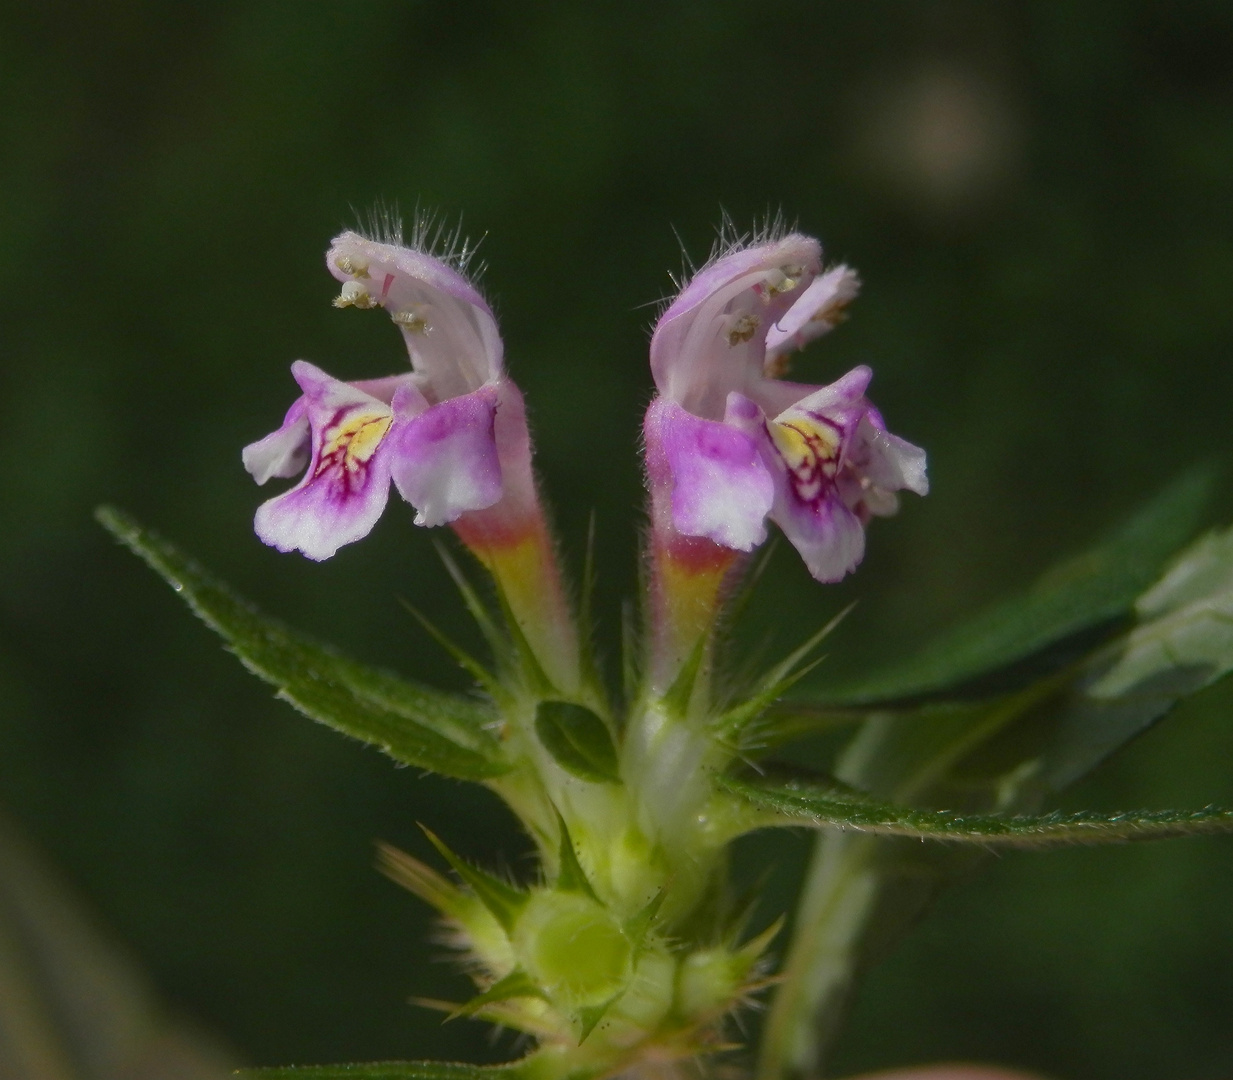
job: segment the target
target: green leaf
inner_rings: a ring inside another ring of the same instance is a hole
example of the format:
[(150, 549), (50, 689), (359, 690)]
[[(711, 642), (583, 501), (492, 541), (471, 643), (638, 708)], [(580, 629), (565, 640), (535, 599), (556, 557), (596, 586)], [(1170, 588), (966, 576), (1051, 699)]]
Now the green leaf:
[(522, 1080), (528, 1073), (522, 1062), (496, 1066), (480, 1066), (461, 1063), (422, 1061), (404, 1062), (385, 1062), (311, 1066), (296, 1066), (242, 1070), (238, 1075), (256, 1080)]
[(502, 774), (510, 767), (501, 758), (500, 745), (487, 729), (494, 719), (490, 710), (477, 701), (432, 690), (360, 664), (271, 620), (176, 548), (116, 509), (101, 507), (96, 516), (107, 529), (165, 579), (203, 621), (226, 640), (230, 648), (250, 671), (279, 688), (279, 695), (309, 717), (357, 739), (375, 745), (399, 761), (460, 779), (481, 780)]
[[(1226, 533), (1206, 537), (1182, 553), (1159, 582), (1134, 599), (1135, 626), (1127, 618), (1102, 642), (1085, 639), (1089, 652), (1021, 690), (994, 698), (879, 709), (870, 714), (836, 766), (837, 777), (880, 801), (925, 815), (906, 823), (953, 830), (955, 820), (936, 817), (941, 806), (981, 828), (1005, 826), (1003, 816), (1033, 812), (1184, 698), (1233, 669), (1233, 537)], [(984, 844), (922, 844), (917, 840), (826, 829), (818, 838), (781, 984), (767, 1022), (762, 1077), (815, 1074), (856, 977), (890, 948), (948, 884), (971, 873), (987, 855)], [(1224, 827), (1215, 812), (1203, 811), (1198, 819), (1150, 815), (1091, 822), (1041, 814), (1028, 822), (1045, 829), (1072, 826), (1157, 835)], [(1167, 535), (1170, 524), (1158, 518), (1170, 500), (1155, 503), (1159, 529), (1154, 535), (1149, 513), (1139, 518), (1139, 538)], [(1138, 571), (1127, 574), (1110, 567), (1106, 580), (1126, 587)], [(1174, 503), (1177, 527), (1188, 516)], [(1138, 546), (1139, 568), (1151, 543)], [(1136, 546), (1127, 542), (1119, 547), (1130, 558)]]
[[(848, 815), (849, 831), (825, 830), (819, 838), (781, 988), (769, 1016), (763, 1076), (817, 1072), (820, 1055), (858, 973), (875, 961), (915, 922), (942, 888), (973, 870), (995, 843), (1041, 844), (1105, 839), (1142, 839), (1227, 829), (1228, 813), (1022, 816), (1086, 773), (1185, 696), (1205, 687), (1233, 668), (1233, 532), (1207, 536), (1181, 554), (1160, 581), (1134, 604), (1139, 623), (1079, 663), (1019, 692), (986, 701), (944, 702), (871, 714), (836, 766), (840, 780), (875, 796), (862, 806), (830, 805), (783, 789), (761, 797), (780, 811)], [(858, 828), (903, 836), (977, 840), (980, 845), (924, 844), (893, 836), (860, 834)]]
[(1094, 658), (1082, 685), (1057, 713), (1049, 744), (1038, 760), (1036, 782), (1049, 790), (1060, 790), (1074, 782), (1129, 739), (1168, 712), (1176, 702), (1205, 688), (1233, 670), (1233, 531), (1210, 532), (1181, 554), (1159, 582), (1139, 599), (1135, 607), (1140, 623)]
[(518, 914), (526, 903), (526, 894), (499, 878), (473, 866), (458, 856), (430, 830), (421, 824), (420, 827), (431, 843), (470, 888), (507, 933), (511, 932)]
[(929, 646), (905, 662), (825, 693), (826, 704), (843, 705), (890, 703), (962, 691), (986, 695), (1020, 687), (1086, 653), (1128, 618), (1136, 598), (1157, 578), (1165, 561), (1195, 532), (1214, 482), (1210, 470), (1197, 470), (1183, 475), (1096, 547), (1049, 570), (1028, 592), (1003, 602), (950, 633), (939, 635)]
[(986, 846), (1047, 847), (1063, 845), (1112, 843), (1233, 832), (1233, 811), (1209, 807), (1192, 811), (1126, 811), (1114, 813), (1051, 813), (1042, 815), (966, 814), (952, 811), (919, 809), (866, 798), (841, 785), (826, 785), (797, 780), (748, 779), (724, 777), (719, 786), (787, 819), (784, 824), (806, 821), (815, 826), (828, 826), (892, 836), (980, 844)]
[(541, 701), (537, 707), (535, 725), (539, 740), (563, 769), (587, 781), (618, 783), (620, 779), (617, 752), (610, 731), (600, 716), (587, 707), (566, 701)]

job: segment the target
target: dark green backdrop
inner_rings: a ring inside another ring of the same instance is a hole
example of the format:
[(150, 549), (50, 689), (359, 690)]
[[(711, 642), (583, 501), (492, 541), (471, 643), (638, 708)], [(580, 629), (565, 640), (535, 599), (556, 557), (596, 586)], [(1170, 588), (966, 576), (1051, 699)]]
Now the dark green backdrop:
[[(0, 798), (142, 958), (169, 999), (223, 1033), (247, 1060), (267, 1063), (407, 1056), (500, 1056), (513, 1048), (406, 1006), (408, 995), (460, 993), (459, 977), (432, 959), (424, 909), (371, 871), (371, 840), (384, 837), (425, 855), (418, 818), (472, 856), (519, 865), (521, 841), (495, 801), (457, 785), (419, 777), (303, 721), (251, 679), (136, 561), (113, 546), (89, 518), (95, 503), (115, 501), (184, 543), (271, 611), (409, 676), (466, 685), (396, 602), (403, 596), (462, 637), (468, 634), (424, 533), (399, 503), (367, 540), (320, 566), (262, 548), (249, 529), (259, 494), (240, 467), (239, 448), (274, 427), (295, 393), (286, 366), (302, 356), (345, 378), (388, 374), (404, 361), (384, 321), (334, 309), (321, 255), (332, 235), (380, 199), (437, 208), (480, 236), (512, 370), (530, 399), (542, 473), (566, 540), (576, 547), (595, 508), (609, 654), (617, 600), (634, 585), (641, 496), (636, 430), (651, 387), (645, 360), (648, 325), (685, 248), (703, 257), (723, 207), (741, 224), (778, 207), (860, 269), (867, 285), (850, 322), (797, 365), (802, 378), (826, 382), (859, 361), (876, 367), (875, 395), (895, 430), (929, 449), (934, 493), (873, 530), (871, 553), (854, 581), (824, 590), (781, 551), (749, 630), (795, 641), (854, 597), (862, 600), (817, 678), (901, 652), (1083, 542), (1187, 463), (1229, 453), (1233, 403), (1233, 6), (1227, 2), (792, 2), (319, 3), (266, 1), (59, 3), (6, 5), (0, 20), (0, 329), (3, 357), (0, 493)], [(841, 1054), (846, 1069), (973, 1055), (1081, 1078), (1226, 1077), (1233, 1057), (1233, 845), (1194, 839), (1167, 846), (1005, 857), (976, 885), (955, 894), (868, 986)], [(1074, 797), (1093, 806), (1233, 803), (1233, 693), (1218, 688), (1149, 735)]]

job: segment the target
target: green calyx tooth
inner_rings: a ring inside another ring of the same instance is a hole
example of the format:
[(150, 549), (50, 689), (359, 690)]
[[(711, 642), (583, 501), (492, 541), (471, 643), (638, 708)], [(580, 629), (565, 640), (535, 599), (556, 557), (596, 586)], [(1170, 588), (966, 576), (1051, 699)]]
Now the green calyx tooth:
[(524, 632), (502, 588), (499, 578), (493, 576), (493, 583), (495, 595), (509, 636), (512, 649), (519, 662), (523, 679), (527, 687), (533, 693), (544, 697), (558, 692), (543, 668)]
[(544, 992), (523, 970), (516, 968), (514, 970), (446, 1017), (446, 1022), (463, 1017), (473, 1015), (487, 1005), (515, 998), (535, 997), (546, 1001)]
[(787, 916), (781, 915), (767, 928), (747, 941), (737, 950), (737, 954), (748, 961), (751, 965), (761, 956), (783, 929)]
[(501, 700), (503, 691), (498, 678), (480, 662), (459, 646), (417, 609), (405, 600), (399, 600), (402, 605), (420, 624), (437, 643), (495, 699)]
[(717, 730), (721, 737), (736, 738), (797, 682), (808, 674), (823, 660), (822, 656), (808, 661), (809, 656), (833, 631), (852, 609), (855, 604), (850, 604), (776, 665), (762, 676), (750, 697), (727, 711), (717, 722)]
[(456, 886), (423, 862), (389, 844), (380, 841), (377, 845), (377, 865), (379, 870), (397, 884), (405, 888), (444, 915), (457, 918), (470, 901)]
[(511, 643), (500, 631), (489, 611), (459, 565), (443, 544), (439, 542), (434, 544), (438, 555), (454, 583), (468, 610), (499, 662), (508, 663)]
[(640, 953), (646, 942), (647, 938), (665, 898), (665, 890), (661, 889), (655, 895), (643, 908), (626, 922), (623, 928), (633, 947), (635, 957)]
[(421, 823), (420, 827), (428, 839), (498, 922), (507, 933), (511, 933), (518, 914), (526, 904), (527, 895), (499, 878), (469, 864), (456, 855), (430, 830)]
[(615, 1002), (620, 998), (621, 994), (617, 994), (607, 1001), (595, 1006), (579, 1009), (576, 1016), (580, 1026), (579, 1044), (583, 1043), (589, 1036)]
[(559, 869), (556, 885), (557, 890), (582, 893), (597, 903), (601, 903), (579, 861), (573, 845), (573, 841), (563, 817), (558, 813), (558, 819), (560, 834)]
[(664, 706), (670, 713), (682, 719), (688, 715), (689, 707), (697, 680), (701, 670), (712, 632), (708, 629), (700, 635), (695, 645), (672, 684), (664, 694), (662, 700)]

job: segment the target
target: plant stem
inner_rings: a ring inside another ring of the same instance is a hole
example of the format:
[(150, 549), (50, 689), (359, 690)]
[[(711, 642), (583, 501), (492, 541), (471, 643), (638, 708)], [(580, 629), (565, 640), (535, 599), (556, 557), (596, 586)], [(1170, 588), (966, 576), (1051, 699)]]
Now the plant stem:
[(783, 978), (765, 1025), (759, 1073), (760, 1080), (779, 1080), (819, 1076), (826, 1050), (838, 1029), (857, 972), (861, 942), (878, 898), (881, 877), (876, 856), (877, 838), (848, 833), (826, 832), (817, 838), (799, 904), (795, 933), (783, 971)]

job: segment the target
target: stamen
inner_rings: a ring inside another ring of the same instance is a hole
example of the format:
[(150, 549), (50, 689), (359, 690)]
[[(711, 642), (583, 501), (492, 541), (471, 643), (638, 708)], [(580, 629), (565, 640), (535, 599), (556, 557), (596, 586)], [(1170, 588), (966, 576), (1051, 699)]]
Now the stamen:
[(734, 346), (749, 341), (757, 330), (760, 324), (759, 318), (752, 314), (747, 313), (740, 316), (733, 324), (727, 335), (730, 346)]
[(804, 272), (804, 267), (793, 265), (788, 265), (768, 272), (763, 287), (754, 287), (764, 301), (768, 301), (781, 294), (792, 291), (797, 287)]
[(764, 362), (764, 375), (769, 378), (781, 378), (788, 374), (790, 367), (790, 358), (788, 353), (779, 353), (768, 354)]
[(340, 272), (358, 278), (368, 278), (368, 261), (362, 257), (357, 255), (340, 254), (335, 260), (335, 264)]
[(339, 297), (334, 298), (333, 305), (338, 308), (354, 307), (358, 309), (370, 309), (378, 305), (365, 286), (356, 281), (349, 281), (343, 284)]
[(424, 334), (429, 331), (430, 326), (424, 314), (413, 309), (391, 312), (391, 320), (402, 329), (408, 332), (418, 334)]
[(811, 321), (823, 323), (832, 328), (847, 320), (849, 316), (847, 309), (853, 297), (836, 297), (832, 302), (822, 307), (810, 317)]

